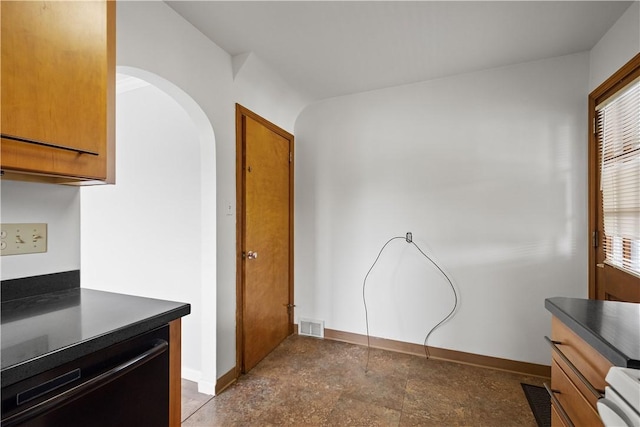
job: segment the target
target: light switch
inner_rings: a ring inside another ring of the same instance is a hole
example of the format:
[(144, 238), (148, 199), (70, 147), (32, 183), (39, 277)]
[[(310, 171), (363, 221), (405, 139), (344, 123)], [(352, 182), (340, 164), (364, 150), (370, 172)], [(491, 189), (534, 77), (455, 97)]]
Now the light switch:
[(0, 252), (2, 256), (7, 255), (13, 255), (33, 253), (40, 253), (47, 252), (47, 223), (4, 223), (1, 224), (0, 239)]

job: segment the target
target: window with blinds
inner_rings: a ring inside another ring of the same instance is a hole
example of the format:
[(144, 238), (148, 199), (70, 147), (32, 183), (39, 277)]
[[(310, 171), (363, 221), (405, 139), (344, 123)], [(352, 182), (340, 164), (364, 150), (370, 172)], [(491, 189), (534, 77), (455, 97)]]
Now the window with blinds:
[(604, 235), (602, 241), (605, 254), (605, 262), (640, 275), (640, 79), (638, 79), (596, 107), (596, 130), (599, 144), (600, 164), (599, 169)]

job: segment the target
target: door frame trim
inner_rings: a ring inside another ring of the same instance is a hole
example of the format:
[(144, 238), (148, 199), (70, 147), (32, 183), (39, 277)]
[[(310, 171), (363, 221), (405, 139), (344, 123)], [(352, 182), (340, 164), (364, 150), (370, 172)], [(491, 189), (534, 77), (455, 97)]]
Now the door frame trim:
[[(598, 143), (595, 133), (595, 110), (596, 106), (620, 90), (640, 76), (640, 53), (636, 55), (588, 95), (588, 101), (588, 224), (589, 228), (588, 233), (589, 238), (596, 231), (599, 235), (598, 240), (601, 240), (604, 235), (601, 207), (598, 202), (599, 184), (599, 165)], [(624, 276), (629, 274), (610, 266), (604, 265), (604, 252), (599, 241), (596, 248), (588, 237), (589, 244), (588, 263), (588, 299), (607, 299), (606, 291), (602, 286), (601, 282), (604, 278), (606, 268), (608, 274), (616, 275), (620, 279), (629, 281)], [(603, 267), (599, 273), (597, 265), (602, 263)]]
[[(289, 186), (289, 304), (293, 304), (294, 300), (294, 175), (294, 136), (278, 126), (239, 104), (236, 102), (236, 356), (235, 379), (239, 377), (244, 370), (242, 354), (244, 350), (243, 339), (244, 261), (242, 255), (245, 242), (244, 228), (245, 222), (245, 208), (244, 197), (245, 185), (243, 172), (246, 158), (244, 143), (243, 126), (244, 117), (249, 117), (258, 122), (270, 130), (288, 140), (290, 153)], [(294, 333), (294, 310), (289, 311), (289, 334)]]

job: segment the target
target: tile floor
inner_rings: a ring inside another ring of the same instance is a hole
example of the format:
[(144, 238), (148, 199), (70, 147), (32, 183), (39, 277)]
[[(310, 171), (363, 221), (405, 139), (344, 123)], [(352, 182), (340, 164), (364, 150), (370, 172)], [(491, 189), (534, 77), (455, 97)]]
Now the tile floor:
[(213, 399), (213, 396), (199, 393), (197, 389), (197, 383), (188, 380), (182, 379), (181, 387), (182, 385), (181, 417), (181, 421), (183, 422), (210, 400)]
[(546, 379), (521, 375), (386, 351), (371, 349), (369, 367), (366, 373), (367, 347), (292, 335), (255, 367), (224, 392), (214, 398), (194, 393), (195, 385), (187, 382), (183, 396), (183, 427), (226, 426), (265, 426), (276, 425), (301, 426), (537, 426), (519, 383), (541, 385)]

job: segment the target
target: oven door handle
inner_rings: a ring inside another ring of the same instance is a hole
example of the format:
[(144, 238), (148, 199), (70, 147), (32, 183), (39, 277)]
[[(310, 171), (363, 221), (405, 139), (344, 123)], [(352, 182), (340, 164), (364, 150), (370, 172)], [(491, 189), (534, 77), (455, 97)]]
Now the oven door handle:
[(633, 421), (628, 417), (623, 409), (619, 407), (616, 403), (605, 397), (597, 400), (597, 409), (599, 414), (602, 419), (605, 419), (605, 416), (608, 420), (615, 421), (612, 419), (616, 418), (614, 425), (618, 425), (618, 422), (622, 422), (625, 427), (633, 427), (634, 425)]
[(154, 359), (167, 351), (168, 347), (167, 341), (159, 339), (154, 342), (152, 348), (113, 368), (83, 383), (63, 392), (2, 420), (2, 427), (9, 427), (18, 425), (38, 416), (44, 415), (52, 410), (70, 403), (115, 380)]

